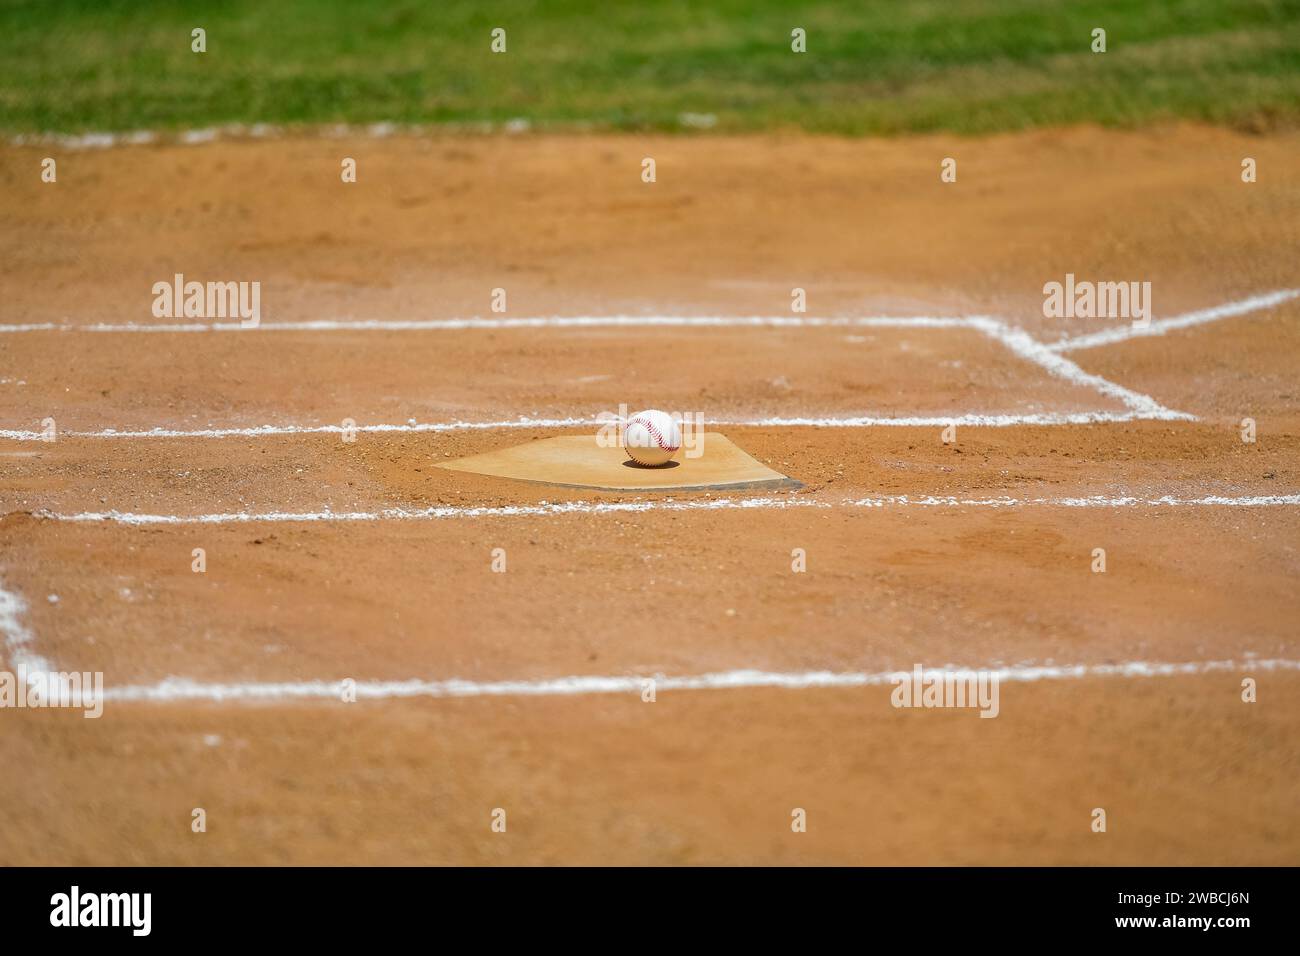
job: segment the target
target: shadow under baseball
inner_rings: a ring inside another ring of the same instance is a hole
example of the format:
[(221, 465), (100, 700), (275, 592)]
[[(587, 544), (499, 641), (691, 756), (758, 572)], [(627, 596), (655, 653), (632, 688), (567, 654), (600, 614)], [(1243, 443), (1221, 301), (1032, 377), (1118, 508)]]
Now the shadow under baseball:
[(664, 470), (679, 467), (681, 463), (675, 460), (671, 460), (661, 465), (644, 465), (629, 459), (622, 462), (623, 466), (637, 469), (658, 470)]

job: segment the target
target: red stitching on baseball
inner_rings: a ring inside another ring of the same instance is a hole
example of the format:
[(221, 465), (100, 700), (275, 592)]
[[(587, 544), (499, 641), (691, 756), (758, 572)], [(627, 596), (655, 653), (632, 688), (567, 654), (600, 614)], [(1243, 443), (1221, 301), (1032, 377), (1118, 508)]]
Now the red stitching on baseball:
[(679, 446), (669, 445), (665, 440), (663, 436), (657, 428), (648, 420), (638, 416), (632, 419), (628, 424), (641, 424), (650, 434), (660, 448), (665, 450), (676, 451)]

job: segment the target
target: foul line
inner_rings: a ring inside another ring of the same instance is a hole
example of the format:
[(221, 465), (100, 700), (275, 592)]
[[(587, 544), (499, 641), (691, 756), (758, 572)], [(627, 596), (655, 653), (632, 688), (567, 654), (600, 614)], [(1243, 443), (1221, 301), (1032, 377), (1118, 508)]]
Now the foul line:
[(1078, 336), (1051, 344), (1047, 348), (1054, 352), (1074, 351), (1112, 344), (1142, 337), (1161, 336), (1172, 330), (1191, 327), (1270, 308), (1300, 296), (1300, 289), (1286, 289), (1259, 295), (1163, 320), (1153, 321), (1144, 327), (1124, 326)]
[[(104, 689), (104, 699), (122, 702), (140, 701), (161, 702), (205, 700), (215, 702), (246, 701), (265, 704), (296, 699), (332, 699), (342, 703), (345, 686), (359, 700), (403, 698), (450, 698), (520, 696), (565, 696), (603, 694), (642, 694), (647, 680), (653, 680), (656, 693), (686, 690), (853, 688), (884, 685), (910, 675), (909, 671), (771, 672), (756, 670), (735, 670), (686, 676), (571, 676), (546, 680), (488, 681), (454, 680), (358, 681), (348, 686), (342, 681), (203, 683), (173, 677), (151, 685), (133, 685)], [(1238, 662), (1231, 660), (1174, 663), (1137, 661), (1118, 664), (996, 667), (982, 670), (955, 667), (925, 668), (925, 672), (959, 680), (996, 677), (999, 682), (1025, 682), (1112, 677), (1130, 678), (1188, 676), (1211, 673), (1300, 670), (1300, 660), (1264, 659)]]
[(871, 509), (897, 507), (982, 508), (1049, 507), (1077, 508), (1188, 507), (1271, 507), (1300, 505), (1300, 494), (1181, 497), (1170, 495), (1151, 497), (1078, 496), (1019, 498), (1006, 496), (979, 498), (929, 495), (912, 496), (902, 495), (828, 501), (805, 497), (712, 498), (686, 501), (658, 500), (602, 502), (577, 501), (503, 506), (435, 506), (421, 509), (391, 508), (373, 511), (261, 512), (232, 512), (183, 515), (114, 511), (65, 513), (42, 510), (31, 513), (38, 519), (75, 523), (113, 522), (134, 526), (216, 524), (408, 521), (477, 518), (546, 517), (573, 514), (616, 514), (654, 512), (723, 511), (854, 508)]

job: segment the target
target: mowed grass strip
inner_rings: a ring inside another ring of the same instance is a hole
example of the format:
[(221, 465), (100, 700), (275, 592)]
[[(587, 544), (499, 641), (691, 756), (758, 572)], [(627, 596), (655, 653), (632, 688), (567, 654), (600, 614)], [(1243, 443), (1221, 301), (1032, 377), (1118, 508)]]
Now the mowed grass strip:
[[(534, 128), (672, 130), (703, 124), (720, 131), (790, 128), (857, 135), (943, 130), (972, 133), (1089, 121), (1126, 126), (1173, 118), (1205, 120), (1253, 129), (1291, 127), (1300, 115), (1300, 3), (1295, 0), (888, 0), (791, 4), (782, 0), (653, 0), (629, 4), (574, 0), (412, 0), (366, 3), (344, 0), (236, 0), (220, 3), (130, 0), (0, 0), (0, 129), (8, 133), (190, 128), (221, 124), (501, 123), (522, 118)], [(508, 53), (490, 53), (490, 33), (495, 26), (507, 30)], [(791, 29), (806, 29), (808, 53), (791, 53)], [(207, 30), (207, 53), (191, 53), (191, 29)], [(1091, 52), (1092, 29), (1107, 30), (1107, 53)]]

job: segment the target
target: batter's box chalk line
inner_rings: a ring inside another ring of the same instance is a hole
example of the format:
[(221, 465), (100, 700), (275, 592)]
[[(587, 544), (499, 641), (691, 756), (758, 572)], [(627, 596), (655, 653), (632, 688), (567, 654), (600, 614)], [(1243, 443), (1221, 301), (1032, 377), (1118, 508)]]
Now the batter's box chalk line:
[[(348, 426), (334, 424), (314, 425), (263, 425), (247, 427), (212, 427), (193, 429), (164, 428), (134, 429), (64, 430), (59, 437), (93, 439), (203, 439), (240, 437), (244, 438), (344, 434), (437, 434), (463, 431), (544, 430), (599, 427), (609, 422), (592, 416), (557, 418), (522, 418), (474, 423), (469, 421), (388, 423)], [(1053, 426), (1122, 423), (1157, 418), (1163, 420), (1195, 420), (1194, 416), (1173, 412), (1154, 416), (1137, 412), (1095, 412), (1068, 413), (988, 414), (971, 413), (945, 416), (758, 417), (754, 418), (721, 417), (704, 419), (702, 425), (713, 427), (802, 428), (935, 427), (957, 426), (974, 427)], [(0, 429), (0, 438), (18, 441), (40, 441), (48, 437), (45, 433), (27, 429)]]
[[(712, 691), (767, 688), (798, 690), (825, 688), (854, 688), (888, 685), (906, 671), (778, 672), (743, 669), (684, 676), (569, 676), (549, 679), (488, 681), (454, 680), (356, 681), (348, 688), (358, 699), (575, 696), (601, 694), (642, 694), (648, 680), (653, 680), (656, 694), (680, 691)], [(1300, 659), (1250, 659), (1171, 663), (1140, 661), (1091, 665), (1025, 665), (978, 670), (950, 665), (925, 669), (961, 680), (983, 675), (1007, 683), (1078, 679), (1175, 677), (1227, 672), (1249, 673), (1300, 669)], [(209, 683), (171, 677), (156, 683), (105, 688), (105, 701), (132, 702), (194, 701), (272, 703), (296, 700), (332, 700), (343, 703), (344, 682), (335, 681)]]
[[(636, 316), (448, 319), (442, 320), (322, 320), (262, 324), (255, 330), (243, 330), (238, 323), (196, 323), (157, 325), (135, 323), (86, 325), (42, 323), (0, 325), (0, 334), (31, 332), (142, 333), (192, 333), (234, 331), (421, 331), (599, 328), (887, 328), (970, 329), (982, 333), (1054, 377), (1094, 391), (1119, 402), (1128, 410), (989, 415), (968, 413), (946, 416), (891, 416), (713, 418), (705, 425), (747, 427), (988, 427), (1073, 425), (1127, 422), (1139, 420), (1194, 421), (1196, 416), (1167, 408), (1148, 396), (1087, 372), (1061, 354), (1169, 332), (1270, 308), (1300, 296), (1300, 289), (1282, 289), (1151, 323), (1143, 328), (1129, 325), (1045, 344), (1006, 322), (987, 316), (947, 317), (861, 317), (857, 318)], [(71, 430), (62, 433), (65, 437), (105, 439), (254, 437), (343, 433), (343, 425), (269, 425), (234, 427)], [(598, 425), (597, 418), (519, 419), (499, 421), (352, 425), (346, 430), (359, 433), (425, 433), (522, 428), (551, 429)], [(0, 428), (0, 439), (37, 442), (47, 437), (43, 431)]]
[[(647, 684), (644, 676), (615, 675), (609, 676), (576, 675), (550, 679), (480, 681), (464, 680), (353, 681), (355, 700), (418, 698), (640, 694)], [(1047, 664), (993, 665), (979, 670), (950, 664), (928, 670), (959, 679), (994, 675), (1003, 682), (1111, 678), (1143, 678), (1189, 676), (1220, 672), (1300, 671), (1300, 659), (1257, 659), (1248, 653), (1242, 661), (1157, 662), (1145, 661), (1067, 665)], [(105, 701), (130, 702), (193, 701), (271, 703), (298, 700), (343, 700), (344, 681), (202, 682), (173, 677), (155, 683), (107, 687)], [(877, 686), (894, 682), (901, 671), (820, 671), (780, 672), (740, 669), (695, 675), (651, 675), (657, 692), (710, 691), (771, 688), (794, 690)], [(1010, 507), (1019, 504), (1048, 504), (1073, 507), (1300, 504), (1300, 495), (1244, 499), (1202, 498), (1198, 499), (1068, 498), (1019, 501), (1010, 498), (980, 499), (894, 497), (856, 500), (846, 504), (864, 507), (883, 507), (889, 504)], [(0, 641), (6, 665), (29, 674), (56, 672), (53, 663), (34, 652), (35, 636), (24, 620), (27, 608), (23, 599), (0, 579)], [(796, 499), (725, 499), (720, 501), (603, 503), (590, 506), (587, 510), (614, 512), (657, 510), (806, 506), (823, 507), (827, 505)], [(489, 509), (439, 509), (439, 515), (557, 513), (585, 510), (580, 503)], [(89, 520), (90, 516), (71, 516), (63, 520)], [(154, 516), (169, 524), (178, 519)], [(420, 516), (432, 517), (431, 509)]]
[[(647, 680), (653, 680), (656, 693), (772, 688), (794, 690), (825, 688), (855, 688), (890, 684), (907, 671), (825, 671), (773, 672), (748, 668), (694, 675), (577, 675), (546, 679), (480, 681), (463, 679), (386, 681), (358, 680), (346, 686), (343, 680), (226, 682), (201, 682), (174, 676), (155, 683), (105, 687), (104, 700), (118, 702), (159, 702), (188, 701), (272, 703), (300, 700), (343, 701), (345, 686), (359, 701), (401, 698), (524, 697), (643, 693)], [(1174, 663), (1142, 661), (1067, 665), (1047, 664), (994, 665), (979, 670), (950, 664), (925, 670), (961, 679), (996, 676), (999, 682), (1031, 682), (1045, 680), (1176, 677), (1225, 672), (1249, 673), (1300, 669), (1300, 659), (1256, 659), (1248, 654), (1244, 659)], [(33, 634), (23, 621), (26, 603), (0, 580), (0, 638), (6, 666), (32, 674), (55, 672), (54, 664), (32, 652)]]
[(687, 499), (682, 501), (661, 499), (630, 501), (577, 501), (501, 506), (435, 506), (424, 508), (389, 508), (373, 511), (262, 512), (223, 512), (183, 515), (116, 511), (65, 513), (43, 510), (32, 513), (37, 519), (74, 523), (112, 522), (127, 526), (251, 524), (256, 523), (340, 523), (541, 517), (659, 512), (707, 512), (804, 509), (967, 508), (1006, 509), (1040, 507), (1067, 508), (1185, 508), (1230, 507), (1248, 508), (1293, 507), (1300, 505), (1300, 494), (1182, 497), (1175, 495), (1151, 496), (1076, 496), (1020, 498), (1001, 496), (979, 498), (936, 495), (897, 495), (831, 501), (807, 496)]

